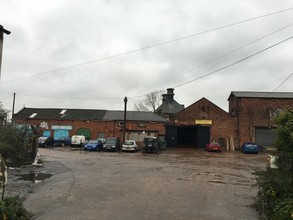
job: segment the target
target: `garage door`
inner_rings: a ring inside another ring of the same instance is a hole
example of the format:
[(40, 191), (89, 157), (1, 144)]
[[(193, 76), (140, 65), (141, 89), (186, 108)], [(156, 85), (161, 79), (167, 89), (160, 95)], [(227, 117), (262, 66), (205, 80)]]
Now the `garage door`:
[(166, 129), (165, 136), (166, 146), (169, 147), (176, 147), (177, 145), (177, 127), (172, 125), (166, 125)]
[(69, 130), (65, 129), (58, 129), (54, 130), (54, 139), (57, 140), (59, 138), (64, 137), (68, 137), (69, 135)]
[(275, 133), (274, 135), (274, 130), (269, 128), (256, 128), (255, 131), (255, 136), (256, 144), (263, 147), (268, 146), (272, 146), (276, 137)]

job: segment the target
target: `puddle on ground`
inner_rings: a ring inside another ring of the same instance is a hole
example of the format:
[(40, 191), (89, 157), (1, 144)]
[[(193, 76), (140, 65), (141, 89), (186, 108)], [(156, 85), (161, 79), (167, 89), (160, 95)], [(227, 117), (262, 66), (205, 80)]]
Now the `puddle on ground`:
[(16, 175), (19, 177), (15, 180), (21, 180), (30, 181), (34, 183), (38, 183), (44, 181), (44, 180), (49, 178), (54, 175), (50, 174), (41, 173), (29, 172), (31, 173)]

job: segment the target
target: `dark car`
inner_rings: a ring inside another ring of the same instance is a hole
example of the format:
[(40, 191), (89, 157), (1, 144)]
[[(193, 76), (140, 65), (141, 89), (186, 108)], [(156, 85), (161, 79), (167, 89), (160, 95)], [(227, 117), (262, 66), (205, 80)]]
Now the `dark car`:
[(120, 149), (120, 142), (119, 138), (113, 137), (109, 137), (111, 138), (107, 138), (103, 147), (103, 150), (106, 151), (119, 151)]
[(53, 137), (42, 137), (37, 140), (39, 140), (38, 147), (53, 147), (55, 142)]
[(246, 142), (242, 144), (241, 148), (241, 152), (246, 153), (256, 153), (256, 155), (259, 151), (259, 148), (255, 143), (251, 142)]
[(54, 146), (67, 146), (71, 145), (71, 137), (63, 137), (59, 138), (56, 140), (55, 141)]
[(144, 140), (143, 153), (158, 153), (160, 148), (160, 144), (158, 139), (155, 137), (145, 137)]
[(102, 151), (103, 149), (103, 144), (101, 140), (92, 140), (88, 141), (88, 143), (84, 145), (84, 151), (88, 151), (86, 150), (93, 151)]
[(221, 150), (221, 146), (218, 142), (214, 141), (215, 142), (212, 142), (208, 144), (206, 144), (205, 149), (206, 151), (213, 152), (211, 151), (217, 152), (221, 152), (222, 148)]

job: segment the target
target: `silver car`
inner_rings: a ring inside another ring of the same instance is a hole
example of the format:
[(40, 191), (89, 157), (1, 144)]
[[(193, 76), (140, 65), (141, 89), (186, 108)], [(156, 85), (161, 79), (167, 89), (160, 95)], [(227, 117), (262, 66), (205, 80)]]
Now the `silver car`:
[(122, 146), (122, 151), (128, 151), (137, 152), (138, 150), (138, 145), (137, 145), (135, 140), (125, 140), (125, 141)]

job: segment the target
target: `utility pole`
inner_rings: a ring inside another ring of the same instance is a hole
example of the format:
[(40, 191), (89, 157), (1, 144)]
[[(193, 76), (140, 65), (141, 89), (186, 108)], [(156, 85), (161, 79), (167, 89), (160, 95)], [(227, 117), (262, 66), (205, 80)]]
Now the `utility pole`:
[(124, 119), (123, 134), (123, 144), (125, 140), (126, 126), (126, 119), (127, 105), (127, 97), (125, 97), (124, 102)]
[(14, 93), (13, 98), (12, 112), (12, 118), (11, 116), (12, 120), (13, 121), (14, 112), (15, 106), (15, 101), (16, 93)]
[(0, 80), (1, 78), (1, 68), (2, 58), (3, 42), (4, 37), (3, 39), (3, 37), (4, 33), (8, 35), (11, 33), (11, 32), (5, 29), (4, 29), (2, 25), (0, 25)]

